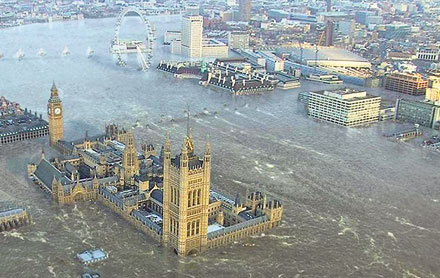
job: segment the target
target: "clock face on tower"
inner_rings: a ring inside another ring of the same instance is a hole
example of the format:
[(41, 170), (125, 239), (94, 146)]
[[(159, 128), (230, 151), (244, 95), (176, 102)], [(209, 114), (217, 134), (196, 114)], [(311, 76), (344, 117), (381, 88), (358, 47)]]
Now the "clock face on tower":
[(61, 109), (59, 108), (55, 108), (54, 113), (55, 111), (55, 115), (60, 115), (61, 113)]

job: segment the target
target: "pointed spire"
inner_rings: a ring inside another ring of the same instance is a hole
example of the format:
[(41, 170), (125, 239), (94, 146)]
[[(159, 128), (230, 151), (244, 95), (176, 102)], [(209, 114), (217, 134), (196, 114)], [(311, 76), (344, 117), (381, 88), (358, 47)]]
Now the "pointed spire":
[(205, 154), (210, 154), (211, 152), (211, 147), (209, 134), (208, 133), (206, 137), (205, 150)]
[(45, 154), (44, 147), (42, 147), (41, 158), (41, 160), (45, 159)]
[(191, 134), (191, 130), (192, 132), (190, 125), (190, 107), (188, 104), (187, 109), (187, 136), (189, 139), (192, 135)]
[(171, 142), (168, 130), (166, 133), (165, 145), (164, 147), (165, 151), (170, 152), (171, 150)]
[(55, 82), (54, 80), (52, 86), (51, 91), (51, 95), (58, 95), (58, 90), (55, 84)]
[(238, 206), (240, 202), (240, 197), (238, 192), (237, 192), (235, 197), (235, 201), (233, 202), (235, 202), (235, 206)]
[(189, 104), (186, 111), (187, 113), (187, 135), (184, 140), (184, 143), (187, 149), (188, 153), (192, 154), (194, 150), (194, 146), (192, 136), (192, 130), (190, 126), (190, 109)]
[(187, 155), (188, 154), (188, 150), (186, 145), (185, 142), (182, 146), (181, 152), (183, 152), (181, 153)]
[(89, 136), (88, 135), (88, 130), (86, 130), (85, 133), (85, 140), (88, 140)]

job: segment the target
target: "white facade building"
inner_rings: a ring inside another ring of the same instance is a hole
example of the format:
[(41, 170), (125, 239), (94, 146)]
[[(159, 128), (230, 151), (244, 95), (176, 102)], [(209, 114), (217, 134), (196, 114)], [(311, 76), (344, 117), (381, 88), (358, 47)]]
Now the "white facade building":
[(438, 61), (440, 52), (439, 49), (435, 48), (419, 48), (417, 52), (417, 58), (418, 60), (429, 61)]
[(367, 125), (378, 121), (381, 98), (382, 97), (369, 95), (364, 91), (357, 91), (349, 89), (341, 89), (343, 90), (327, 91), (311, 92), (308, 100), (307, 111), (308, 115), (316, 119), (317, 119), (343, 126), (350, 126), (348, 127)]
[(228, 56), (228, 51), (229, 49), (227, 45), (217, 40), (213, 39), (205, 39), (203, 43), (202, 50), (202, 57), (223, 58), (229, 57)]
[(181, 40), (181, 32), (179, 31), (166, 31), (164, 34), (164, 44), (169, 45), (171, 44), (171, 41), (176, 40)]
[(203, 35), (203, 16), (185, 16), (182, 20), (181, 48), (181, 54), (190, 58), (202, 58)]

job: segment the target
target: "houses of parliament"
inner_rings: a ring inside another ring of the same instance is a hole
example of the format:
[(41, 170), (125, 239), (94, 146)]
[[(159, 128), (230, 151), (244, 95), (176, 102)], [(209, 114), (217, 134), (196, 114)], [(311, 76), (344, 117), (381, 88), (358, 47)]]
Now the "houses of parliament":
[(243, 201), (238, 198), (232, 199), (211, 188), (211, 147), (208, 137), (204, 145), (204, 152), (199, 155), (195, 153), (193, 136), (189, 124), (190, 120), (188, 112), (188, 130), (177, 155), (173, 155), (171, 140), (167, 134), (162, 148), (158, 151), (153, 144), (141, 144), (141, 151), (137, 151), (135, 137), (132, 130), (126, 130), (114, 124), (106, 126), (104, 134), (97, 136), (89, 136), (86, 131), (83, 138), (71, 142), (64, 138), (63, 104), (54, 83), (51, 90), (47, 110), (50, 146), (58, 151), (59, 155), (51, 159), (47, 158), (43, 151), (38, 163), (28, 165), (28, 174), (32, 181), (49, 194), (54, 201), (60, 204), (70, 204), (80, 201), (96, 200), (109, 207), (115, 212), (160, 243), (182, 257), (201, 253), (207, 249), (227, 244), (280, 225), (283, 212), (283, 205), (277, 200), (269, 200), (260, 192), (247, 193)]

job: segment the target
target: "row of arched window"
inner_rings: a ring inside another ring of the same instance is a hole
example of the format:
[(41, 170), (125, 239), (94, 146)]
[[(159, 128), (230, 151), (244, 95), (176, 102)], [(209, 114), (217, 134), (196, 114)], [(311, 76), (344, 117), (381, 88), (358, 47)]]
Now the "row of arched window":
[(179, 232), (179, 222), (175, 219), (171, 217), (170, 220), (170, 232), (175, 235), (178, 236)]
[(201, 204), (201, 189), (196, 189), (194, 190), (190, 190), (188, 193), (188, 207), (196, 206)]
[(171, 187), (171, 203), (176, 204), (174, 205), (179, 206), (179, 200), (180, 194), (178, 189), (174, 187)]
[(201, 234), (200, 233), (200, 221), (199, 219), (187, 223), (187, 237), (197, 235)]

